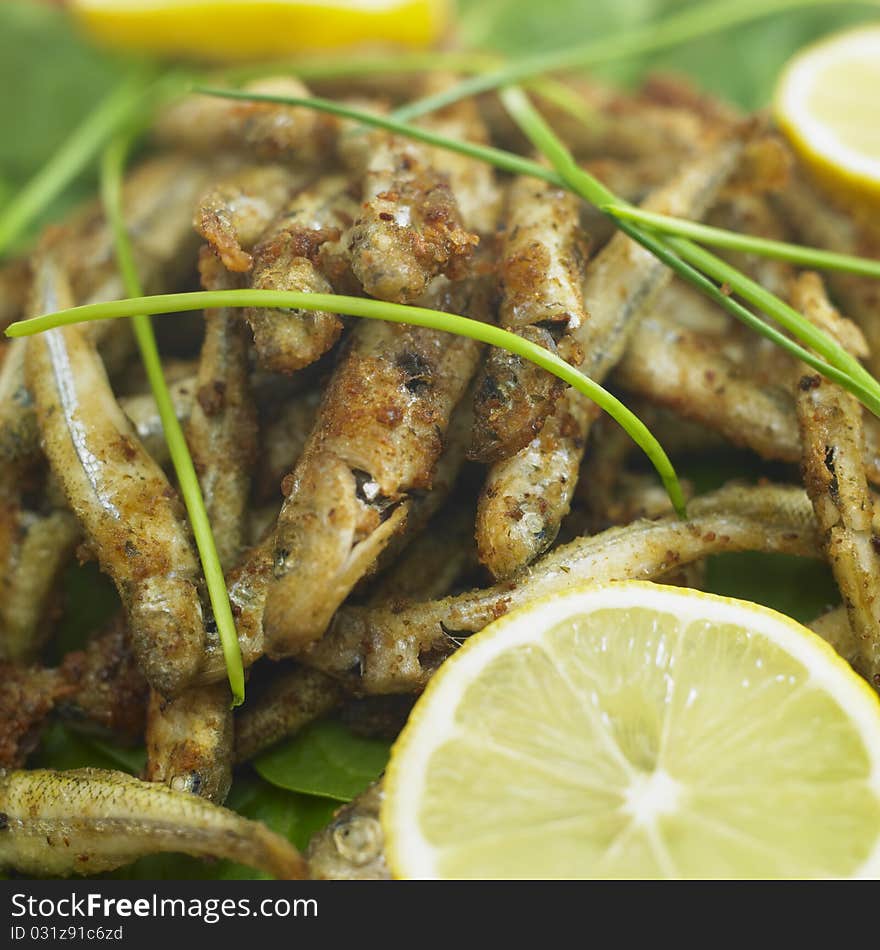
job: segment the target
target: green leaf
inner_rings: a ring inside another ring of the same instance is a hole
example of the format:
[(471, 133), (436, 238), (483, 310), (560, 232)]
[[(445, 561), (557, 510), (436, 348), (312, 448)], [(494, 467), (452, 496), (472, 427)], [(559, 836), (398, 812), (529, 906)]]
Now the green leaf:
[(284, 789), (346, 802), (353, 799), (381, 774), (387, 763), (390, 751), (390, 743), (384, 740), (355, 737), (341, 722), (323, 721), (312, 724), (291, 739), (277, 745), (254, 760), (254, 766), (259, 774), (272, 784)]
[[(0, 4), (0, 120), (11, 133), (0, 137), (0, 177), (14, 189), (23, 184), (51, 158), (57, 148), (122, 76), (129, 66), (122, 60), (97, 51), (86, 43), (70, 26), (69, 17), (49, 4), (10, 0)], [(80, 176), (75, 187), (44, 216), (40, 224), (57, 217), (75, 201), (94, 193), (95, 175), (91, 172)]]

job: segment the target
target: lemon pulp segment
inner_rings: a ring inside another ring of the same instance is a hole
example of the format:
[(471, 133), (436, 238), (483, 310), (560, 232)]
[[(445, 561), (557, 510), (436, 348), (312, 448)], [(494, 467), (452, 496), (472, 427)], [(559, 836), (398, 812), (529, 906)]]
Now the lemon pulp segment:
[(791, 61), (780, 77), (774, 100), (777, 121), (799, 154), (822, 183), (849, 203), (868, 202), (875, 207), (880, 197), (880, 115), (877, 105), (877, 92), (880, 87), (880, 25), (846, 31), (808, 48)]
[(383, 817), (391, 866), (397, 876), (456, 878), (670, 878), (839, 877), (877, 874), (880, 856), (880, 705), (871, 690), (818, 638), (791, 620), (754, 605), (655, 585), (630, 583), (573, 593), (535, 604), (488, 627), (445, 665), (418, 704), (391, 757)]

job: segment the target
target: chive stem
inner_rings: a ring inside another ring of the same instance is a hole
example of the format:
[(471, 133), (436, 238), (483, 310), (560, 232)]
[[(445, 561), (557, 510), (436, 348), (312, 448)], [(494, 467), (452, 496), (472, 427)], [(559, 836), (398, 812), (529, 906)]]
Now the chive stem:
[(530, 175), (564, 187), (564, 183), (558, 173), (533, 161), (502, 149), (466, 141), (455, 140), (425, 128), (408, 124), (389, 116), (367, 112), (344, 103), (318, 97), (301, 97), (259, 93), (240, 90), (196, 86), (192, 91), (198, 94), (220, 98), (300, 106), (358, 122), (365, 125), (396, 133), (426, 144), (453, 151), (478, 160), (487, 162), (500, 170), (517, 175)]
[[(119, 314), (131, 317), (135, 336), (154, 396), (182, 496), (187, 510), (224, 656), (234, 707), (244, 701), (244, 673), (241, 653), (224, 577), (196, 471), (164, 377), (159, 352), (148, 309)], [(125, 223), (122, 205), (122, 176), (132, 141), (132, 136), (119, 136), (104, 151), (101, 168), (102, 201), (114, 236), (116, 255), (126, 292), (140, 298), (143, 293)]]
[(685, 498), (672, 463), (660, 445), (641, 420), (619, 400), (600, 385), (548, 350), (500, 327), (462, 316), (429, 309), (341, 295), (249, 289), (158, 295), (87, 305), (14, 323), (6, 331), (7, 337), (27, 336), (60, 326), (96, 320), (229, 307), (290, 308), (341, 313), (351, 316), (413, 325), (464, 336), (489, 345), (505, 349), (532, 362), (563, 380), (596, 404), (618, 422), (643, 451), (655, 467), (678, 515), (685, 516)]
[[(619, 223), (624, 219), (641, 223), (643, 218), (657, 223), (651, 230), (696, 237), (709, 236), (704, 242), (767, 257), (791, 261), (802, 266), (839, 271), (864, 276), (880, 276), (880, 262), (871, 259), (832, 253), (813, 248), (762, 239), (671, 217), (644, 212), (620, 199), (579, 166), (563, 146), (553, 152), (571, 174), (578, 173), (581, 188), (589, 188), (588, 200)], [(527, 175), (570, 190), (575, 190), (555, 168), (550, 168), (524, 157), (498, 148), (452, 139), (428, 129), (406, 123), (390, 116), (371, 113), (343, 103), (318, 97), (300, 97), (258, 93), (239, 90), (195, 86), (193, 92), (213, 97), (301, 106), (355, 121), (367, 126), (378, 128), (489, 163), (499, 170), (516, 175)], [(544, 96), (547, 87), (537, 93)]]
[[(652, 235), (630, 221), (617, 220), (621, 230), (649, 250), (681, 277), (705, 292), (732, 314), (821, 372), (829, 366), (835, 371), (831, 376), (855, 396), (875, 415), (880, 415), (880, 383), (849, 353), (833, 339), (780, 299), (716, 256), (684, 238)], [(547, 157), (570, 189), (598, 207), (618, 206), (622, 204), (596, 179), (578, 166), (568, 150), (534, 107), (521, 89), (511, 86), (502, 91), (502, 101), (510, 114), (535, 147)], [(802, 347), (794, 348), (784, 335), (730, 297), (731, 291), (757, 307), (825, 359), (819, 359)], [(728, 287), (727, 294), (708, 277)]]
[[(711, 3), (702, 3), (662, 20), (643, 25), (615, 36), (603, 37), (579, 46), (539, 54), (505, 65), (493, 72), (474, 75), (450, 88), (411, 103), (395, 112), (397, 118), (407, 121), (444, 107), (462, 99), (528, 79), (539, 74), (591, 67), (632, 56), (661, 51), (739, 25), (796, 9), (836, 4), (840, 0), (717, 0)], [(876, 7), (879, 0), (861, 0), (860, 5)]]
[(880, 261), (805, 247), (781, 241), (750, 236), (688, 220), (645, 211), (628, 204), (619, 203), (602, 206), (601, 210), (617, 219), (627, 219), (659, 233), (689, 238), (702, 244), (774, 258), (802, 266), (831, 271), (839, 271), (867, 277), (880, 278)]

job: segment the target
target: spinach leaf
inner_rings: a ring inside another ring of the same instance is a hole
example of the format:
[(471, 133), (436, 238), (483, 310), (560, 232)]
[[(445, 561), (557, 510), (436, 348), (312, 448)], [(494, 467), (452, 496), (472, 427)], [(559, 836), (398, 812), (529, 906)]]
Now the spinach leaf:
[(264, 779), (281, 788), (344, 802), (352, 800), (382, 773), (388, 760), (391, 744), (384, 740), (360, 738), (354, 735), (342, 724), (334, 721), (323, 721), (312, 724), (294, 737), (277, 745), (254, 760), (254, 767)]

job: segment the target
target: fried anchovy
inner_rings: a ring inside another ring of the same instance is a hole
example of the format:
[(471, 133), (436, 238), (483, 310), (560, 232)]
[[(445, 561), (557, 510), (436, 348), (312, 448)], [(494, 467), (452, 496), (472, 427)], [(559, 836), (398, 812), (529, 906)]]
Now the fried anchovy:
[(148, 781), (161, 782), (178, 791), (188, 792), (218, 803), (224, 802), (232, 780), (233, 719), (228, 683), (220, 683), (189, 689), (177, 697), (168, 700), (153, 690), (148, 708), (146, 736), (147, 762), (145, 776)]
[[(579, 201), (574, 195), (531, 178), (516, 178), (509, 192), (499, 277), (500, 300), (499, 324), (554, 352), (561, 348), (563, 357), (580, 364), (582, 356), (571, 344), (570, 332), (582, 326), (587, 317), (581, 286), (582, 270), (586, 255), (586, 240), (579, 223)], [(475, 406), (475, 425), (471, 458), (486, 462), (495, 462), (511, 456), (528, 445), (537, 434), (564, 389), (559, 379), (505, 350), (490, 349), (479, 378)]]
[(73, 689), (59, 670), (36, 667), (26, 667), (0, 662), (0, 676), (4, 686), (0, 694), (0, 768), (20, 768), (36, 746), (47, 718), (60, 700), (71, 693)]
[[(449, 494), (463, 462), (471, 426), (470, 400), (463, 398), (453, 413), (443, 450), (433, 473), (430, 490), (415, 493), (408, 503), (407, 517), (395, 526), (399, 530), (388, 539), (381, 529), (373, 534), (372, 543), (377, 547), (385, 546), (381, 552), (378, 568), (393, 563), (413, 537), (417, 537)], [(239, 642), (245, 667), (249, 667), (264, 654), (264, 609), (268, 591), (273, 579), (275, 541), (274, 532), (255, 545), (227, 575), (227, 586), (235, 615)], [(209, 631), (205, 662), (199, 674), (199, 682), (214, 682), (225, 676), (224, 660), (216, 635)]]
[[(8, 543), (2, 554), (4, 570), (0, 582), (0, 658), (20, 662), (35, 659), (51, 631), (51, 625), (46, 623), (47, 609), (51, 606), (53, 592), (81, 537), (81, 529), (75, 517), (68, 511), (59, 510), (41, 513), (18, 508), (14, 513), (0, 499), (0, 521), (5, 521), (10, 514), (13, 522)], [(6, 533), (6, 525), (0, 524), (0, 537)]]
[(305, 863), (293, 845), (264, 826), (190, 794), (178, 792), (160, 784), (144, 782), (121, 772), (93, 769), (80, 769), (61, 772), (46, 770), (20, 771), (0, 770), (0, 866), (24, 874), (47, 875), (92, 874), (111, 870), (145, 855), (166, 852), (230, 859), (262, 870), (280, 879), (302, 879), (306, 872)]
[[(161, 465), (165, 465), (170, 459), (161, 419), (153, 393), (141, 393), (136, 395), (121, 396), (118, 401), (123, 411), (133, 426), (139, 440), (154, 460)], [(176, 417), (182, 423), (187, 423), (191, 416), (198, 384), (194, 375), (168, 384)]]
[(556, 408), (547, 419), (538, 435), (523, 449), (510, 458), (498, 462), (489, 469), (478, 503), (476, 522), (476, 539), (480, 560), (497, 579), (508, 577), (536, 558), (553, 543), (563, 519), (568, 512), (576, 484), (589, 428), (598, 413), (596, 407), (572, 390), (566, 390)]
[(309, 723), (332, 711), (341, 701), (345, 694), (343, 687), (331, 677), (319, 671), (299, 666), (281, 668), (250, 697), (248, 703), (235, 717), (235, 745), (234, 758), (237, 763), (246, 762), (265, 749), (283, 739), (296, 733)]
[(368, 603), (375, 605), (404, 600), (429, 600), (445, 595), (465, 572), (476, 567), (477, 559), (473, 536), (473, 508), (466, 500), (454, 496), (397, 555), (391, 568), (384, 572), (370, 590)]
[(306, 183), (303, 175), (296, 175), (285, 165), (246, 165), (214, 184), (198, 201), (193, 221), (196, 232), (208, 242), (228, 270), (235, 272), (247, 272), (252, 268), (253, 258), (249, 252), (289, 198), (292, 191)]
[(79, 326), (73, 326), (34, 336), (28, 340), (27, 379), (35, 400), (47, 457), (72, 510), (83, 527), (103, 570), (112, 577), (128, 614), (133, 645), (149, 683), (165, 695), (176, 693), (192, 679), (202, 662), (205, 648), (204, 624), (197, 586), (199, 569), (174, 492), (161, 469), (144, 450), (113, 395), (100, 357)]
[[(825, 613), (808, 624), (809, 628), (829, 644), (838, 654), (855, 668), (863, 667), (863, 641), (854, 634), (849, 618), (849, 612), (845, 606), (840, 606)], [(877, 688), (876, 682), (871, 683)]]
[[(139, 273), (148, 294), (173, 289), (189, 267), (197, 240), (191, 229), (192, 207), (212, 168), (180, 156), (163, 156), (141, 164), (127, 179), (123, 196), (125, 220), (132, 240)], [(113, 238), (98, 204), (77, 216), (63, 229), (55, 229), (46, 239), (71, 283), (73, 303), (86, 303), (125, 297), (116, 262)], [(32, 397), (25, 384), (24, 365), (27, 340), (13, 340), (0, 370), (0, 460), (33, 459), (39, 455), (39, 434)], [(106, 360), (117, 362), (128, 357), (134, 344), (127, 321), (99, 321), (88, 325), (84, 332), (99, 346)]]
[[(431, 148), (427, 150), (431, 165), (449, 180), (464, 227), (477, 235), (488, 236), (494, 233), (501, 208), (502, 194), (492, 165), (445, 149)], [(490, 144), (490, 138), (478, 105), (473, 99), (464, 99), (440, 111), (433, 113), (420, 123), (430, 128), (434, 132), (457, 141), (468, 141), (478, 144)], [(427, 77), (426, 86), (437, 91), (455, 81), (455, 77), (437, 72)]]
[[(583, 397), (569, 389), (564, 395), (536, 438), (520, 452), (491, 466), (479, 503), (476, 530), (480, 558), (496, 579), (508, 577), (550, 547), (570, 506), (590, 424), (596, 413)], [(582, 292), (590, 317), (571, 335), (583, 355), (580, 371), (600, 383), (619, 360), (634, 326), (672, 274), (655, 256), (620, 233), (587, 266)], [(736, 137), (709, 151), (682, 171), (671, 183), (651, 195), (643, 205), (651, 210), (694, 218), (702, 216), (742, 153), (742, 140)]]
[(311, 879), (320, 880), (390, 880), (391, 876), (385, 860), (384, 849), (385, 840), (379, 818), (383, 795), (382, 782), (373, 784), (353, 801), (337, 811), (332, 822), (311, 839), (306, 855)]
[(301, 456), (317, 416), (321, 395), (319, 389), (311, 389), (297, 394), (278, 407), (277, 415), (261, 427), (260, 465), (254, 475), (257, 481), (256, 494), (261, 499), (280, 498), (279, 491), (283, 478), (290, 473)]
[[(827, 556), (848, 612), (851, 628), (861, 644), (861, 660), (856, 666), (870, 682), (880, 685), (880, 557), (876, 549), (872, 520), (874, 511), (863, 462), (864, 448), (860, 406), (856, 400), (838, 386), (816, 374), (803, 376), (798, 387), (796, 405), (803, 447), (802, 466), (805, 486), (812, 501)], [(830, 309), (821, 280), (816, 274), (804, 274), (793, 287), (792, 304), (808, 318), (818, 309)]]
[[(245, 520), (251, 484), (251, 471), (256, 455), (256, 411), (250, 387), (247, 331), (235, 311), (227, 309), (205, 311), (205, 335), (199, 360), (196, 394), (186, 432), (187, 443), (194, 461), (221, 563), (225, 571), (235, 563), (244, 546)], [(206, 248), (199, 259), (202, 284), (206, 290), (232, 289), (238, 282)]]
[[(652, 316), (641, 321), (615, 371), (614, 381), (629, 393), (637, 394), (685, 418), (706, 426), (734, 444), (747, 448), (770, 460), (797, 462), (801, 459), (801, 443), (792, 393), (797, 376), (794, 361), (776, 361), (776, 380), (762, 383), (754, 374), (760, 367), (751, 347), (741, 350), (728, 347), (719, 336), (692, 332), (662, 318)], [(866, 416), (865, 423), (866, 444), (864, 460), (869, 481), (880, 485), (880, 445), (877, 424)]]
[(412, 541), (420, 537), (431, 520), (445, 503), (455, 486), (466, 460), (466, 454), (473, 426), (473, 382), (452, 413), (447, 431), (444, 438), (442, 451), (433, 471), (430, 490), (414, 492), (409, 502), (406, 520), (401, 530), (391, 538), (376, 562), (376, 574), (381, 576), (389, 568), (397, 564), (401, 554)]
[(57, 705), (58, 715), (80, 728), (111, 736), (116, 741), (130, 744), (142, 742), (144, 733), (149, 689), (132, 650), (124, 617), (120, 613), (104, 629), (89, 640), (83, 650), (66, 654), (60, 669), (65, 681), (71, 686), (71, 692), (65, 695)]
[[(26, 493), (42, 480), (28, 460), (22, 458), (0, 465), (0, 659), (28, 663), (36, 658), (50, 630), (47, 618), (57, 580), (80, 537), (80, 530), (75, 518), (68, 511), (52, 510), (31, 511), (25, 503)], [(70, 305), (70, 286), (60, 273), (41, 258), (37, 258), (29, 308), (32, 313)], [(4, 370), (11, 358), (17, 359), (21, 352), (18, 346), (7, 349)]]
[(734, 444), (746, 445), (766, 457), (799, 458), (800, 444), (795, 423), (791, 390), (785, 386), (790, 370), (777, 385), (758, 385), (751, 373), (751, 367), (725, 355), (717, 337), (688, 330), (661, 317), (650, 316), (642, 320), (615, 372), (615, 381), (629, 392), (637, 393), (687, 418), (695, 420), (720, 432)]
[[(153, 134), (161, 144), (209, 155), (237, 153), (264, 161), (292, 161), (299, 165), (324, 164), (333, 153), (333, 145), (338, 133), (339, 120), (309, 109), (264, 102), (235, 101), (192, 94), (173, 103), (158, 116)], [(298, 80), (288, 75), (263, 79), (246, 84), (245, 90), (256, 93), (296, 97), (309, 97), (309, 90)]]
[[(463, 396), (478, 359), (479, 347), (469, 340), (426, 329), (368, 321), (357, 326), (325, 392), (316, 425), (302, 456), (286, 485), (290, 490), (279, 517), (275, 540), (275, 565), (264, 616), (267, 653), (277, 657), (299, 653), (324, 632), (334, 611), (404, 523), (414, 492), (429, 490), (452, 411)], [(450, 285), (442, 280), (427, 302), (436, 307), (483, 318), (487, 309), (483, 285), (467, 282)]]
[(379, 130), (368, 132), (356, 131), (360, 139), (355, 161), (364, 165), (356, 171), (362, 181), (362, 207), (346, 238), (352, 270), (366, 293), (379, 299), (402, 303), (412, 303), (424, 293), (433, 279), (440, 274), (459, 278), (479, 237), (465, 230), (449, 177), (434, 166), (430, 151), (417, 143)]
[[(293, 198), (264, 234), (253, 253), (254, 264), (249, 284), (256, 289), (293, 291), (315, 293), (333, 293), (334, 287), (328, 275), (337, 269), (331, 259), (322, 263), (321, 256), (325, 245), (336, 243), (358, 214), (358, 205), (350, 193), (350, 181), (341, 175), (329, 175), (320, 178)], [(244, 313), (254, 333), (254, 340), (261, 363), (265, 368), (278, 372), (291, 373), (312, 363), (331, 348), (341, 334), (342, 324), (337, 315), (323, 311), (289, 310), (250, 308)]]
[(810, 503), (802, 488), (766, 485), (755, 487), (733, 485), (691, 501), (687, 522), (671, 517), (613, 528), (593, 537), (579, 538), (549, 553), (539, 562), (496, 586), (426, 603), (378, 608), (345, 608), (338, 613), (324, 638), (303, 658), (305, 662), (342, 679), (366, 693), (404, 692), (421, 689), (437, 664), (457, 646), (456, 637), (474, 632), (505, 613), (538, 597), (559, 593), (583, 582), (657, 578), (678, 567), (721, 551), (754, 550), (819, 557), (820, 544)]

